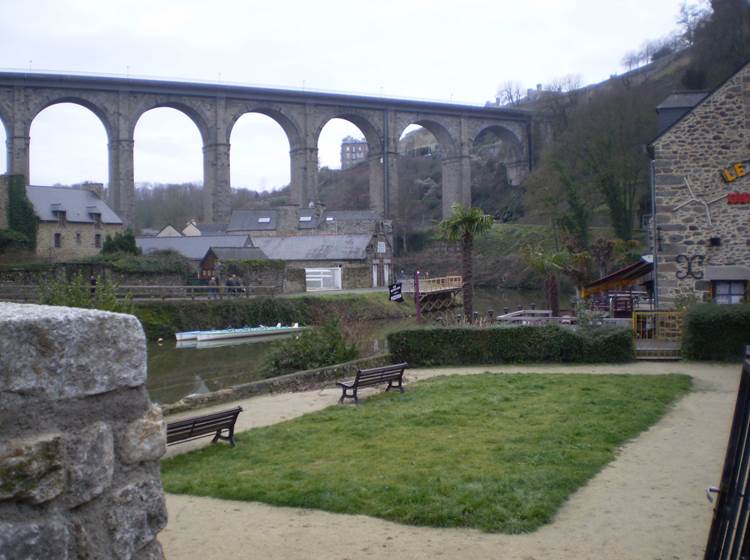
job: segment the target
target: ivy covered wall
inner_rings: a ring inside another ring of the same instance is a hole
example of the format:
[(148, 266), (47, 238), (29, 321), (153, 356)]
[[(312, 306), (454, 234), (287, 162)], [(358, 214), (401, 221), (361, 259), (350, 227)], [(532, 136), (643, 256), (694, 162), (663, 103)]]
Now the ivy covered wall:
[(34, 212), (33, 206), (26, 195), (26, 183), (24, 175), (7, 175), (8, 197), (8, 207), (7, 211), (8, 223), (8, 229), (13, 230), (24, 235), (26, 239), (28, 249), (33, 250), (36, 248), (38, 220)]

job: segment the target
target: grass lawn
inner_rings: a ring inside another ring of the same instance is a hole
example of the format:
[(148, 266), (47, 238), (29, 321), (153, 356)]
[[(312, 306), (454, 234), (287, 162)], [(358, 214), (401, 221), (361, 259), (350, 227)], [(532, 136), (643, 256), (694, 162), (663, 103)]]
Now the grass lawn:
[(336, 406), (270, 427), (240, 433), (236, 449), (220, 444), (161, 462), (164, 487), (170, 492), (368, 515), (403, 523), (441, 527), (471, 527), (490, 532), (527, 533), (550, 521), (563, 502), (613, 458), (619, 446), (653, 424), (675, 400), (691, 388), (688, 376), (584, 375), (483, 375), (439, 377), (409, 385), (405, 394), (383, 394), (366, 399), (358, 406)]

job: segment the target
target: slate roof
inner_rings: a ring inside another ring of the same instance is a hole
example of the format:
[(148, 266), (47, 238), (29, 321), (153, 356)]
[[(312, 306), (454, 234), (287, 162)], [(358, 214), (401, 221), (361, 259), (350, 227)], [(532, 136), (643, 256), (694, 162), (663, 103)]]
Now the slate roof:
[(271, 259), (291, 261), (340, 260), (366, 260), (366, 249), (372, 238), (370, 234), (364, 235), (314, 235), (270, 237), (259, 237), (254, 240), (255, 245), (261, 249)]
[[(232, 212), (230, 222), (226, 228), (227, 232), (239, 230), (254, 230), (258, 231), (269, 230), (276, 230), (278, 222), (278, 212), (275, 210), (236, 210)], [(258, 221), (263, 218), (271, 218), (268, 223)]]
[(324, 213), (322, 221), (326, 221), (329, 217), (334, 219), (331, 221), (374, 221), (378, 220), (377, 215), (371, 211), (367, 210), (361, 211), (327, 211)]
[(199, 223), (194, 225), (201, 233), (203, 235), (224, 235), (227, 229), (228, 224), (222, 223)]
[(221, 236), (194, 236), (172, 237), (136, 237), (136, 245), (146, 254), (157, 251), (173, 250), (192, 260), (201, 260), (206, 254), (210, 247), (239, 247), (252, 246), (252, 242), (248, 235), (225, 235)]
[(26, 194), (33, 206), (35, 213), (41, 221), (59, 221), (53, 211), (66, 211), (66, 222), (83, 223), (96, 223), (91, 214), (100, 214), (102, 224), (123, 224), (122, 220), (104, 201), (91, 191), (85, 189), (70, 187), (61, 187), (35, 186), (26, 186)]
[(314, 209), (302, 209), (297, 212), (297, 225), (298, 229), (316, 229), (320, 222), (319, 218), (315, 215), (316, 213)]
[(710, 94), (706, 91), (695, 91), (693, 92), (676, 92), (671, 94), (656, 107), (657, 110), (664, 109), (693, 108)]
[(259, 247), (218, 247), (214, 246), (209, 249), (219, 260), (264, 260), (269, 259)]

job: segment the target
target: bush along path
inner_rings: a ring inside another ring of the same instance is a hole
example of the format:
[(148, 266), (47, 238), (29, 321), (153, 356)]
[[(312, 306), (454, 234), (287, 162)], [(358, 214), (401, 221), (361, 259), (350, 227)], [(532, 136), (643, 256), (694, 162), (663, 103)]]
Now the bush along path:
[(406, 361), (413, 367), (477, 364), (527, 363), (557, 362), (566, 363), (611, 363), (632, 361), (636, 358), (631, 330), (626, 328), (608, 327), (575, 330), (551, 325), (547, 326), (532, 326), (477, 328), (435, 328), (402, 330), (388, 335), (388, 346), (396, 362)]

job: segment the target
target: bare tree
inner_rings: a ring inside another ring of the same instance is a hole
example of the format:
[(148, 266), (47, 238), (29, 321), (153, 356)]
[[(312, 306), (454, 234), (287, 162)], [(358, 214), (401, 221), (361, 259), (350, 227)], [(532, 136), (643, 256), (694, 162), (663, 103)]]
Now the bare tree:
[(688, 47), (694, 45), (696, 31), (703, 22), (710, 16), (711, 10), (705, 6), (705, 2), (693, 3), (688, 3), (687, 0), (683, 0), (679, 13), (677, 22), (682, 27), (682, 37)]
[(524, 96), (523, 91), (523, 86), (518, 82), (509, 80), (500, 85), (497, 91), (497, 99), (501, 105), (506, 105), (515, 106), (519, 105)]

